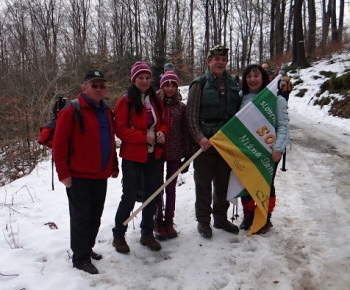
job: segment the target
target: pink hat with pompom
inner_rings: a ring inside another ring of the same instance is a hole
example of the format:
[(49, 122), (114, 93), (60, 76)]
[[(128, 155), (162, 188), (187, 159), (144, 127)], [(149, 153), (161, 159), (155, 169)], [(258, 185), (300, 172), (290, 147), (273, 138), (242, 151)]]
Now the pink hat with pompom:
[(143, 74), (147, 74), (151, 77), (152, 77), (152, 73), (150, 68), (146, 63), (141, 61), (137, 61), (132, 67), (131, 72), (131, 81), (133, 84), (138, 76), (138, 75)]
[(172, 83), (178, 87), (179, 80), (177, 74), (173, 71), (168, 71), (164, 73), (160, 81), (160, 88), (164, 88), (164, 86), (168, 83)]

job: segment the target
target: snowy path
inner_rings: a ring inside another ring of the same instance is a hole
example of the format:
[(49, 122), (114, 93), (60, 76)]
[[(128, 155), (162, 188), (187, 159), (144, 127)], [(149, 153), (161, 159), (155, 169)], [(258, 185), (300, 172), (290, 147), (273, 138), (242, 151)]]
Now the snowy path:
[[(132, 289), (160, 289), (161, 285), (167, 285), (166, 289), (301, 289), (348, 289), (350, 279), (347, 274), (350, 268), (350, 247), (343, 233), (349, 233), (349, 184), (346, 178), (349, 171), (348, 158), (350, 151), (344, 144), (349, 144), (349, 136), (342, 136), (332, 128), (323, 126), (317, 123), (311, 125), (309, 121), (303, 122), (299, 115), (291, 110), (291, 133), (293, 137), (293, 150), (287, 154), (287, 172), (279, 171), (276, 180), (277, 204), (273, 219), (274, 226), (270, 232), (263, 236), (246, 237), (242, 230), (238, 236), (233, 236), (222, 231), (214, 229), (213, 239), (209, 241), (200, 237), (196, 230), (196, 224), (194, 216), (194, 191), (192, 177), (192, 168), (186, 176), (186, 183), (178, 188), (176, 224), (178, 224), (179, 238), (162, 243), (162, 253), (146, 253), (138, 243), (139, 235), (138, 220), (134, 221), (136, 229), (128, 232), (128, 241), (132, 249), (130, 257), (117, 254), (115, 265), (118, 274), (124, 267), (132, 272), (138, 270), (144, 276), (153, 277), (147, 282), (124, 276), (124, 283)], [(337, 146), (343, 150), (344, 159), (338, 156)], [(114, 285), (120, 276), (116, 275)], [(240, 217), (237, 224), (241, 221), (242, 213)], [(111, 247), (107, 244), (107, 251)]]
[[(349, 236), (350, 218), (349, 214), (350, 204), (349, 196), (350, 190), (349, 174), (350, 136), (344, 133), (342, 129), (311, 121), (290, 110), (291, 120), (291, 133), (293, 137), (293, 149), (287, 159), (287, 174), (280, 172), (277, 178), (278, 202), (276, 213), (279, 237), (276, 243), (276, 247), (280, 247), (279, 251), (286, 255), (291, 273), (295, 273), (293, 280), (294, 289), (348, 289), (350, 280), (347, 274), (350, 269), (350, 246), (347, 239), (344, 235)], [(284, 222), (278, 226), (279, 221)]]

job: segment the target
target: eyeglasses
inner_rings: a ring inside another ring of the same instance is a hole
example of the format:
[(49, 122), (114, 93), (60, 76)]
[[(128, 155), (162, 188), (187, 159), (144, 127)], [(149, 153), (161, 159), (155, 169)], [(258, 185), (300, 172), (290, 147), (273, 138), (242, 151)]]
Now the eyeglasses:
[(99, 88), (102, 89), (106, 89), (106, 86), (105, 85), (101, 85), (91, 84), (91, 88), (95, 89)]

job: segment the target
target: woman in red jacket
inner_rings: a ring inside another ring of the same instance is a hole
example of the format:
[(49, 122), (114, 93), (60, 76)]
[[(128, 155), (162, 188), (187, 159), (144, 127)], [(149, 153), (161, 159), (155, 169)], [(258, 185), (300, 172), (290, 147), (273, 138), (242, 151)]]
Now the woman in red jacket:
[[(152, 75), (150, 68), (146, 63), (138, 61), (133, 66), (131, 70), (131, 79), (132, 85), (129, 87), (127, 96), (120, 98), (115, 107), (115, 121), (117, 137), (122, 141), (120, 149), (120, 157), (122, 158), (123, 186), (123, 193), (121, 199), (115, 218), (115, 226), (113, 229), (113, 245), (118, 253), (128, 253), (130, 249), (125, 240), (125, 235), (127, 227), (122, 224), (129, 216), (134, 207), (137, 198), (139, 187), (139, 181), (142, 180), (142, 200), (145, 201), (160, 187), (162, 175), (161, 168), (161, 157), (168, 129), (166, 116), (162, 101), (157, 96), (155, 91), (151, 85)], [(154, 222), (154, 216), (156, 212), (156, 200), (154, 199), (142, 210), (141, 233), (140, 243), (155, 251), (162, 249), (160, 245), (155, 239), (153, 234)]]

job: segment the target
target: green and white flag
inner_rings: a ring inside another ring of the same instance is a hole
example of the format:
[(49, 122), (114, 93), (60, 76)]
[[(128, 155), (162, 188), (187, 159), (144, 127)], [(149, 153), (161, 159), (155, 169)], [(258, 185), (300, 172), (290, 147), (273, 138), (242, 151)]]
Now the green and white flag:
[(251, 230), (248, 235), (256, 232), (262, 228), (266, 222), (274, 164), (271, 155), (275, 140), (276, 110), (278, 82), (282, 75), (279, 75), (250, 102), (223, 126), (210, 140), (213, 145), (230, 166), (233, 172), (230, 179), (228, 199), (236, 198), (243, 195), (250, 194), (257, 205)]

